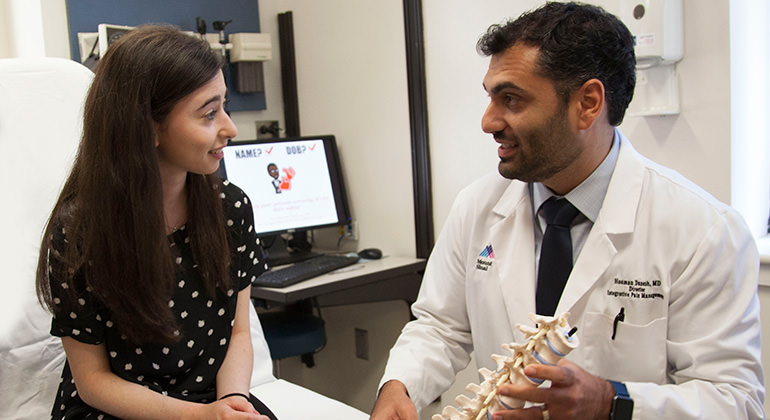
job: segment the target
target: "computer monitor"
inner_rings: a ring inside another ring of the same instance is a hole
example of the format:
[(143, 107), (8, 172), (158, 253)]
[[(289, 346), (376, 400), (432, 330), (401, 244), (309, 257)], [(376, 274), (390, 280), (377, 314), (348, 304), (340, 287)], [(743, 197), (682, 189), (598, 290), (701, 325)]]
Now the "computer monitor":
[(98, 31), (98, 35), (99, 57), (103, 57), (108, 47), (118, 40), (122, 36), (135, 28), (132, 26), (118, 25), (101, 23), (97, 25)]
[[(273, 241), (281, 243), (280, 235), (287, 233), (303, 233), (308, 230), (326, 227), (346, 225), (350, 222), (350, 214), (335, 137), (331, 134), (288, 138), (277, 138), (232, 142), (224, 150), (224, 157), (220, 164), (219, 175), (243, 189), (250, 199), (254, 212), (254, 229), (268, 248)], [(305, 258), (310, 250), (309, 242), (294, 245), (294, 255), (285, 255), (287, 246), (279, 244), (268, 249), (268, 259), (275, 265), (279, 260), (285, 262)]]

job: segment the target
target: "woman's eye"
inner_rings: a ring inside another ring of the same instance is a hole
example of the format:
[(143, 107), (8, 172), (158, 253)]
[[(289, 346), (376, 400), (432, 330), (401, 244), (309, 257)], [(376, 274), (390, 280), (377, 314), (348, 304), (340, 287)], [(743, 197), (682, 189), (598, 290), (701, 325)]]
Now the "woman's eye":
[(217, 110), (212, 109), (204, 115), (204, 119), (205, 118), (208, 120), (212, 120), (216, 117), (217, 111)]

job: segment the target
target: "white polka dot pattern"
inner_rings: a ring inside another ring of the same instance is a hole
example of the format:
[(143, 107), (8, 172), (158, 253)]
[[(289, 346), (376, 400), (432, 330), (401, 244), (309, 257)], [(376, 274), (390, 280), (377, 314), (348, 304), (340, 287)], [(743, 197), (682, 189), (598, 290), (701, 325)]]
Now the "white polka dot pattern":
[[(184, 226), (169, 236), (173, 260), (177, 270), (174, 292), (167, 305), (177, 318), (179, 330), (174, 333), (182, 338), (174, 344), (151, 344), (133, 345), (126, 340), (110, 319), (108, 312), (87, 293), (68, 305), (67, 284), (51, 275), (55, 305), (68, 309), (66, 315), (53, 318), (51, 333), (58, 336), (70, 336), (85, 343), (106, 345), (111, 368), (118, 376), (163, 394), (194, 401), (213, 401), (216, 396), (215, 386), (216, 374), (226, 354), (230, 336), (238, 291), (249, 285), (252, 280), (265, 270), (265, 264), (259, 259), (262, 254), (253, 226), (253, 216), (250, 201), (238, 187), (230, 184), (221, 186), (227, 227), (230, 239), (232, 262), (230, 269), (232, 288), (224, 292), (218, 291), (215, 299), (208, 297), (193, 260), (189, 232)], [(52, 415), (52, 419), (73, 418), (114, 418), (85, 405), (77, 394), (69, 366), (65, 367)], [(64, 244), (63, 238), (58, 242)]]

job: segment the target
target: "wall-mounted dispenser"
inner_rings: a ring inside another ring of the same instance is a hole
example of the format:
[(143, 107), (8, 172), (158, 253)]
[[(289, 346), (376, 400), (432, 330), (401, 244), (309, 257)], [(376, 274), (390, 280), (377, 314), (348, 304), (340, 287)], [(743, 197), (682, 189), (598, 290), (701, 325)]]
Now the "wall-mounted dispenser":
[(629, 106), (627, 113), (632, 116), (674, 115), (679, 113), (679, 97), (678, 76), (676, 72), (676, 63), (683, 57), (683, 11), (682, 0), (618, 0), (616, 14), (626, 25), (634, 36), (637, 62), (637, 81), (633, 100)]

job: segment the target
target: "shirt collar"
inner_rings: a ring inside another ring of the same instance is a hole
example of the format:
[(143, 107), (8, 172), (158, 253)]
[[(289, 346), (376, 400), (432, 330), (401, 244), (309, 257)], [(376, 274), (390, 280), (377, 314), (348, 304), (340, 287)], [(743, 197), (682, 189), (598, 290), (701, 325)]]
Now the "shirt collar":
[[(611, 150), (602, 162), (591, 174), (591, 175), (564, 196), (585, 216), (592, 222), (596, 221), (604, 199), (617, 161), (620, 145), (618, 132), (615, 128)], [(545, 201), (553, 196), (560, 197), (555, 194), (542, 183), (537, 182), (531, 184), (532, 201), (536, 212)]]

